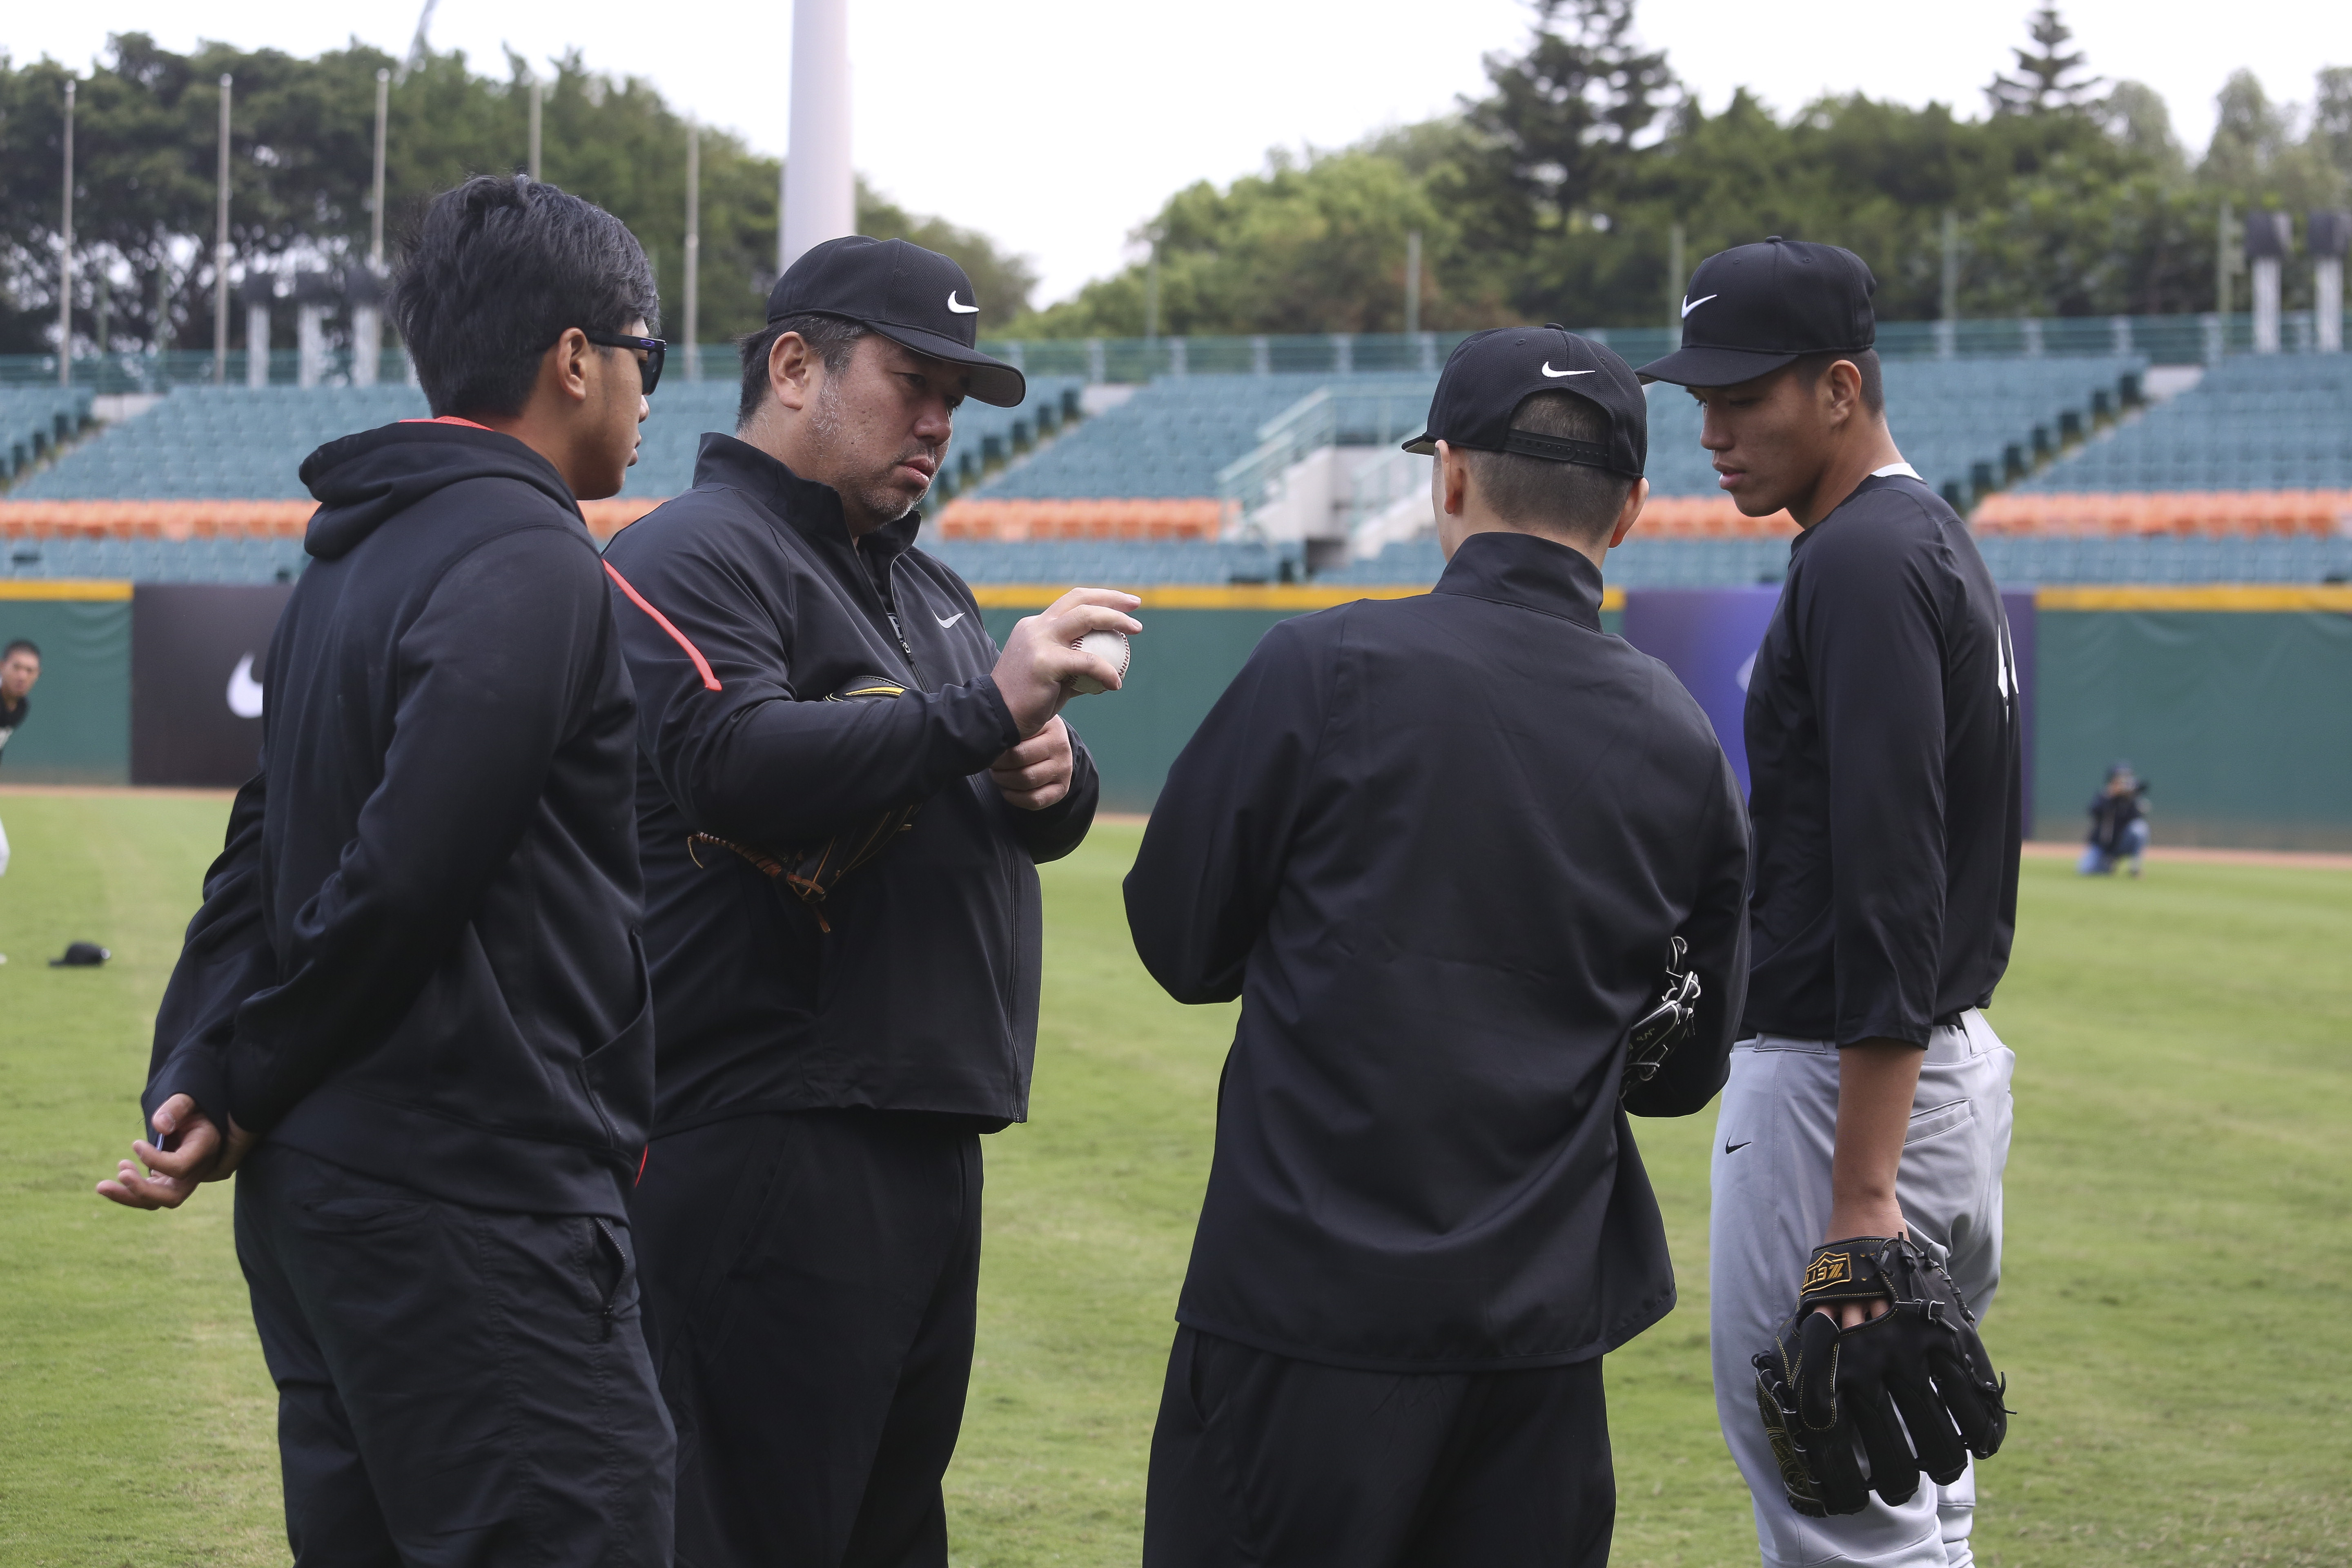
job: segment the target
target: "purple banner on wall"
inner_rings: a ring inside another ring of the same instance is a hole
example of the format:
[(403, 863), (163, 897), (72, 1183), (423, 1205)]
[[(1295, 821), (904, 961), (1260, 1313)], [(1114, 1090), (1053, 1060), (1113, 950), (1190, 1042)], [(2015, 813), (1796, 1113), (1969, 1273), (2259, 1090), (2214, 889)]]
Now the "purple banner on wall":
[(1781, 591), (1778, 584), (1717, 589), (1630, 589), (1626, 595), (1621, 633), (1633, 646), (1667, 664), (1708, 716), (1745, 795), (1749, 784), (1742, 726), (1747, 687), (1757, 652)]
[[(1673, 590), (1632, 589), (1626, 593), (1621, 632), (1629, 643), (1667, 664), (1707, 714), (1745, 793), (1750, 785), (1742, 731), (1746, 693), (1754, 658), (1780, 596), (1779, 584), (1718, 589)], [(2028, 834), (2032, 832), (2037, 642), (2034, 595), (2030, 590), (2002, 593), (2015, 660)]]

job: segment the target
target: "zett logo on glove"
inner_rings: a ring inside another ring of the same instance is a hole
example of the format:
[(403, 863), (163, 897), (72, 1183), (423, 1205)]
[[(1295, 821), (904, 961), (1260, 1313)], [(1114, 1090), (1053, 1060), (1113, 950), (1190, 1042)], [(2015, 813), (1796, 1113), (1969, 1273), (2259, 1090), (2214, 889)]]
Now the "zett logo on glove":
[(1802, 1284), (1803, 1291), (1809, 1293), (1836, 1284), (1850, 1282), (1853, 1277), (1852, 1254), (1822, 1252), (1813, 1258), (1805, 1274)]

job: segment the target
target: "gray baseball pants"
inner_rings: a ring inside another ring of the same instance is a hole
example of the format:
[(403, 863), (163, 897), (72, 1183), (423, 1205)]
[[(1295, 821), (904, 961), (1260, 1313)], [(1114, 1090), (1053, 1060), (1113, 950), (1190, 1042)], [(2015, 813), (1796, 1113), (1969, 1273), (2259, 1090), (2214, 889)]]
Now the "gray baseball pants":
[[(1727, 1445), (1750, 1489), (1764, 1568), (1808, 1568), (1850, 1564), (1884, 1568), (1971, 1568), (1969, 1537), (1975, 1498), (1973, 1468), (1947, 1488), (1924, 1478), (1906, 1504), (1890, 1508), (1874, 1495), (1864, 1512), (1816, 1520), (1799, 1515), (1788, 1503), (1758, 1411), (1751, 1356), (1768, 1346), (1776, 1324), (1793, 1309), (1801, 1274), (1829, 1220), (1839, 1077), (1838, 1052), (1830, 1043), (1761, 1035), (1734, 1047), (1711, 1157), (1710, 1337), (1718, 1415)], [(1935, 1028), (1927, 1051), (1897, 1178), (1897, 1196), (1911, 1236), (1943, 1257), (1955, 1282), (1979, 1316), (1986, 1312), (2000, 1279), (2003, 1176), (2011, 1138), (2013, 1055), (1973, 1008), (1957, 1025)]]

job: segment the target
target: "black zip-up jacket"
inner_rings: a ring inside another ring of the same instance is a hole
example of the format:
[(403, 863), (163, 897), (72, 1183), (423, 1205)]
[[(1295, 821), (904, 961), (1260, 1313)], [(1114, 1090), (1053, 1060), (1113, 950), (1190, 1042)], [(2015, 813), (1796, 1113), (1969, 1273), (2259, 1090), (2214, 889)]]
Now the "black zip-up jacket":
[(1868, 478), (1846, 500), (1793, 541), (1788, 578), (1755, 661), (1743, 715), (1758, 859), (1751, 910), (1754, 964), (1748, 997), (1746, 1030), (1845, 1044), (1883, 1037), (1926, 1047), (1934, 1026), (1990, 1001), (2008, 963), (2014, 927), (2022, 816), (2016, 668), (2000, 593), (1962, 521), (1944, 500), (1915, 477)]
[[(657, 1134), (749, 1112), (838, 1107), (948, 1113), (992, 1128), (1025, 1118), (1043, 956), (1038, 864), (1073, 850), (1090, 826), (1100, 788), (1093, 763), (1073, 732), (1076, 773), (1066, 798), (1041, 813), (1005, 804), (985, 770), (1019, 735), (990, 674), (998, 655), (969, 588), (944, 564), (914, 546), (920, 518), (913, 515), (853, 542), (836, 495), (732, 437), (704, 436), (693, 488), (616, 536), (606, 553), (622, 637), (640, 700), (639, 809), (653, 987), (660, 1014)], [(893, 808), (920, 803), (911, 826), (831, 889), (824, 919), (740, 856), (688, 842), (698, 832), (765, 851), (807, 847)], [(878, 682), (908, 688), (894, 700), (826, 700)]]
[(1735, 778), (1705, 715), (1664, 666), (1600, 630), (1601, 573), (1580, 552), (1528, 534), (1482, 531), (1465, 540), (1430, 595), (1336, 608), (1274, 626), (1172, 766), (1124, 890), (1136, 948), (1152, 974), (1181, 1003), (1243, 1000), (1222, 1086), (1213, 1167), (1177, 1317), (1193, 1328), (1298, 1359), (1383, 1371), (1460, 1371), (1566, 1364), (1612, 1350), (1671, 1310), (1675, 1290), (1661, 1219), (1618, 1099), (1627, 1031), (1659, 987), (1672, 936), (1684, 935), (1703, 988), (1696, 1031), (1624, 1108), (1649, 1116), (1698, 1111), (1723, 1084), (1747, 971), (1743, 899), (1749, 841)]
[(477, 1207), (623, 1217), (625, 1183), (641, 1160), (653, 1105), (653, 1026), (642, 946), (634, 804), (635, 710), (595, 546), (553, 466), (512, 437), (460, 423), (415, 420), (350, 437), (320, 448), (300, 471), (321, 505), (308, 527), (309, 565), (284, 611), (266, 658), (263, 770), (242, 789), (158, 1018), (147, 1110), (184, 1090), (209, 1114), (342, 1165)]

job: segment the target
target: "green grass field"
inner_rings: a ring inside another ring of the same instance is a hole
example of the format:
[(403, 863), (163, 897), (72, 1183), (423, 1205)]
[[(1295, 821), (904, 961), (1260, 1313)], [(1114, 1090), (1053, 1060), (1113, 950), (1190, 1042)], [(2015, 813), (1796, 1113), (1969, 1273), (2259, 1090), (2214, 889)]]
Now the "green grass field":
[[(2018, 955), (1993, 1020), (2021, 1057), (2004, 1286), (1987, 1338), (2012, 1383), (2010, 1448), (1983, 1468), (1979, 1561), (1987, 1564), (2340, 1564), (2352, 1560), (2352, 1259), (2345, 1219), (2352, 1187), (2352, 872), (2158, 864), (2145, 882), (2077, 880), (2060, 862), (2028, 862)], [(0, 896), (0, 1563), (95, 1565), (282, 1563), (270, 1394), (247, 1315), (222, 1189), (168, 1216), (117, 1211), (89, 1193), (135, 1132), (149, 1021), (226, 810), (225, 798), (4, 795), (0, 805), (16, 853)], [(1150, 1420), (1212, 1135), (1212, 1099), (1232, 1011), (1177, 1008), (1149, 984), (1128, 948), (1117, 890), (1138, 830), (1107, 826), (1082, 854), (1047, 870), (1046, 994), (1032, 1122), (989, 1141), (989, 1244), (971, 1410), (950, 1486), (955, 1562), (974, 1567), (1135, 1563)], [(1745, 1496), (1715, 1431), (1705, 1352), (1705, 1179), (1712, 1115), (1638, 1128), (1674, 1237), (1684, 1304), (1608, 1367), (1620, 1486), (1618, 1563), (1710, 1565), (1755, 1561)], [(103, 971), (49, 970), (39, 960), (86, 936), (115, 950)]]

